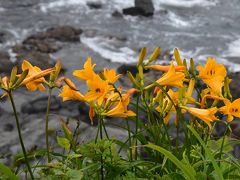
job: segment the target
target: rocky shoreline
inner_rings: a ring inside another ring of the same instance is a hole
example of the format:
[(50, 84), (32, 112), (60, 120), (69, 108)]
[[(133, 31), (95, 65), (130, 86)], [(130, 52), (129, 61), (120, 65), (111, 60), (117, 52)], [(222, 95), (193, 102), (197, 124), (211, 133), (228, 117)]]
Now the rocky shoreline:
[[(55, 64), (55, 60), (51, 57), (51, 53), (57, 52), (69, 44), (74, 43), (81, 43), (81, 36), (83, 30), (68, 26), (57, 26), (28, 37), (20, 44), (13, 46), (12, 49), (16, 56), (17, 61), (12, 63), (10, 55), (6, 52), (0, 50), (0, 74), (8, 74), (13, 66), (21, 64), (22, 59), (28, 59), (31, 63), (44, 69), (51, 67)], [(47, 100), (46, 94), (37, 95), (37, 93), (30, 93), (23, 89), (21, 89), (15, 93), (19, 113), (25, 142), (28, 150), (35, 148), (43, 148), (45, 143), (44, 134), (44, 122)], [(70, 127), (74, 129), (78, 123), (80, 123), (79, 136), (79, 142), (87, 141), (95, 136), (96, 130), (96, 123), (92, 126), (90, 123), (88, 115), (88, 108), (85, 103), (75, 102), (62, 102), (55, 91), (52, 103), (50, 121), (50, 129), (59, 133), (61, 133), (60, 126), (60, 119), (63, 119), (68, 122)], [(11, 106), (1, 98), (2, 102), (0, 106), (0, 137), (1, 135), (0, 152), (2, 155), (1, 161), (8, 164), (12, 164), (13, 160), (12, 155), (16, 154), (20, 149), (16, 129), (14, 116), (11, 112)], [(133, 87), (126, 76), (126, 71), (131, 71), (134, 75), (136, 72), (136, 66), (124, 64), (118, 67), (118, 73), (122, 74), (119, 84), (125, 88)], [(240, 73), (230, 73), (229, 75), (234, 82), (231, 86), (234, 98), (238, 97), (240, 84), (239, 80), (240, 76)], [(117, 137), (121, 139), (126, 138), (127, 134), (124, 130), (117, 129), (109, 125), (107, 128), (111, 136)], [(150, 71), (146, 71), (145, 74), (146, 79), (155, 79), (160, 75), (158, 72)], [(235, 156), (240, 157), (239, 150), (240, 146), (235, 146), (234, 152)], [(236, 123), (232, 125), (235, 127), (234, 131), (239, 137), (239, 127)], [(170, 59), (171, 56), (169, 52), (165, 52), (160, 58), (166, 57)], [(56, 138), (56, 134), (53, 133), (51, 140), (53, 143)], [(121, 120), (116, 120), (117, 123), (121, 123)], [(63, 68), (68, 71), (68, 67)], [(115, 121), (114, 119), (109, 121)]]

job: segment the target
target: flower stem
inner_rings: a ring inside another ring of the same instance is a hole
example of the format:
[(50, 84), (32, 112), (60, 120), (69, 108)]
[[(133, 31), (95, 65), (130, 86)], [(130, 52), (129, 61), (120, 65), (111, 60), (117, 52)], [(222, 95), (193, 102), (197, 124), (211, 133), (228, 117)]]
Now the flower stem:
[(126, 120), (128, 132), (129, 142), (129, 149), (130, 161), (132, 161), (132, 152), (131, 145), (132, 147), (131, 135), (129, 123), (127, 118)]
[[(221, 145), (219, 157), (219, 160), (221, 160), (223, 149), (224, 144), (226, 135), (228, 130), (229, 124), (227, 124), (227, 126), (224, 132), (223, 139)], [(220, 162), (219, 161), (219, 163), (220, 163)]]
[[(97, 134), (95, 140), (95, 144), (97, 142), (98, 138), (98, 133), (100, 133), (100, 138), (102, 141), (103, 137), (103, 116), (98, 115), (98, 127)], [(103, 157), (101, 154), (101, 170), (100, 168), (101, 178), (103, 180), (104, 179), (104, 175), (103, 162)]]
[[(138, 147), (136, 146), (138, 145), (137, 142), (138, 144), (137, 140), (136, 135), (137, 137), (139, 125), (138, 122), (139, 124), (139, 102), (140, 96), (138, 93), (137, 97), (136, 106), (136, 122), (135, 126), (136, 124), (135, 129), (135, 147)], [(137, 148), (136, 148), (135, 149), (135, 160), (137, 160), (137, 156), (138, 156), (137, 152)]]
[(49, 88), (49, 91), (48, 100), (46, 113), (45, 124), (45, 138), (46, 142), (47, 156), (47, 160), (49, 164), (51, 160), (50, 156), (49, 147), (49, 135), (48, 131), (49, 115), (51, 105), (52, 89), (53, 88)]
[(14, 113), (17, 127), (18, 133), (19, 138), (20, 142), (24, 157), (25, 161), (26, 164), (32, 180), (34, 180), (34, 177), (30, 166), (28, 160), (27, 155), (23, 141), (21, 132), (19, 120), (16, 109), (12, 94), (11, 90), (10, 92), (9, 90), (8, 94), (10, 98), (11, 103)]

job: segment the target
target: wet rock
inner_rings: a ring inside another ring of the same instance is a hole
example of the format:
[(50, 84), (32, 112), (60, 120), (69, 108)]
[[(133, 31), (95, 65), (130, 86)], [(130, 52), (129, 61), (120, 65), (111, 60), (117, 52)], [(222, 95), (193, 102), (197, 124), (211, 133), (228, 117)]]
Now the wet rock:
[(61, 49), (61, 46), (56, 44), (55, 41), (51, 40), (41, 40), (32, 38), (28, 38), (22, 43), (25, 48), (26, 49), (30, 51), (38, 51), (44, 53), (52, 53), (57, 51)]
[(142, 16), (147, 16), (145, 17), (153, 16), (154, 12), (154, 8), (153, 4), (151, 0), (135, 0), (135, 6), (133, 7), (128, 7), (130, 8), (123, 9), (123, 14), (135, 16), (141, 15)]
[(123, 11), (123, 14), (127, 15), (136, 16), (143, 15), (144, 16), (145, 15), (144, 10), (138, 7), (131, 7), (123, 9), (122, 13)]
[(231, 93), (233, 97), (233, 99), (236, 99), (240, 97), (239, 92), (240, 94), (240, 88), (239, 90), (240, 84), (240, 80), (239, 82), (240, 76), (240, 72), (235, 72), (237, 73), (229, 73), (230, 80), (231, 78), (232, 80), (231, 84), (230, 82), (230, 87)]
[(31, 36), (27, 39), (36, 39), (40, 40), (53, 39), (64, 42), (79, 42), (80, 40), (79, 36), (82, 32), (82, 30), (81, 29), (77, 29), (73, 27), (69, 26), (56, 26), (58, 27), (53, 27), (48, 29), (44, 32), (41, 32)]
[(123, 18), (123, 15), (117, 10), (115, 10), (112, 14), (113, 17), (119, 18)]
[[(25, 103), (21, 106), (21, 112), (24, 113), (31, 114), (35, 114), (39, 113), (46, 112), (47, 108), (48, 97), (46, 96), (45, 96), (38, 99)], [(51, 106), (50, 110), (55, 111), (60, 109), (61, 107), (60, 102), (61, 104), (60, 99), (56, 98), (56, 96), (52, 96), (51, 101)]]
[(4, 43), (6, 40), (6, 34), (4, 32), (0, 32), (0, 43)]
[(38, 51), (32, 50), (32, 51), (26, 48), (26, 46), (22, 45), (17, 45), (13, 47), (13, 52), (17, 54), (16, 57), (18, 66), (21, 67), (22, 62), (25, 58), (26, 59), (32, 64), (41, 68), (42, 69), (46, 69), (54, 66), (55, 62), (54, 61), (50, 56), (50, 55), (46, 53), (42, 53)]
[(14, 125), (9, 123), (7, 123), (6, 125), (5, 123), (4, 130), (5, 131), (11, 131), (9, 132), (13, 131), (14, 127)]
[(15, 64), (14, 63), (10, 61), (10, 57), (8, 53), (3, 51), (0, 51), (0, 73), (7, 73), (7, 74), (11, 72), (11, 70)]
[[(117, 68), (117, 72), (120, 74), (125, 74), (129, 71), (130, 72), (134, 75), (136, 75), (138, 71), (137, 67), (134, 63), (134, 65), (128, 64), (125, 64), (121, 65), (121, 66)], [(149, 72), (149, 70), (144, 70), (144, 74), (145, 73)]]
[(102, 4), (100, 2), (96, 2), (92, 1), (92, 3), (90, 0), (88, 3), (87, 1), (87, 6), (91, 9), (98, 9), (102, 8)]
[(76, 118), (82, 121), (86, 121), (86, 116), (88, 119), (88, 107), (84, 102), (76, 101), (64, 101), (66, 102), (61, 102), (61, 108), (59, 112), (59, 114), (69, 117)]
[(135, 6), (136, 8), (140, 8), (144, 10), (145, 16), (152, 16), (154, 12), (154, 8), (153, 4), (151, 0), (135, 0)]

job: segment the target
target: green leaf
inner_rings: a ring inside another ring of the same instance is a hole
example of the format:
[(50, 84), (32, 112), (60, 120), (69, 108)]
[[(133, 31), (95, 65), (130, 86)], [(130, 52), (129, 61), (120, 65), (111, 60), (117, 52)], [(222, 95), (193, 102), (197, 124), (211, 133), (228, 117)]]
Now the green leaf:
[(0, 163), (0, 173), (2, 174), (10, 180), (19, 180), (19, 179), (11, 170), (11, 169), (4, 165), (5, 164)]
[(58, 145), (59, 145), (64, 148), (68, 150), (70, 149), (70, 143), (68, 139), (66, 138), (61, 137), (57, 137), (57, 141)]
[(61, 123), (62, 128), (66, 138), (70, 141), (72, 141), (73, 137), (73, 135), (71, 131), (65, 122), (62, 120)]
[(71, 170), (73, 169), (70, 170), (66, 173), (67, 177), (71, 178), (69, 179), (72, 180), (79, 180), (83, 179), (83, 172), (80, 170)]
[(196, 180), (195, 176), (196, 174), (195, 170), (189, 165), (187, 166), (177, 159), (177, 157), (175, 156), (169, 151), (159, 146), (149, 143), (150, 144), (145, 145), (145, 147), (148, 147), (161, 153), (174, 163), (178, 168), (182, 170), (182, 171), (185, 175), (188, 180)]
[(188, 129), (190, 130), (200, 143), (201, 145), (204, 149), (206, 154), (209, 158), (211, 160), (211, 164), (212, 163), (215, 170), (217, 176), (219, 180), (224, 180), (223, 175), (213, 156), (210, 150), (206, 145), (204, 142), (195, 130), (189, 125), (187, 125)]

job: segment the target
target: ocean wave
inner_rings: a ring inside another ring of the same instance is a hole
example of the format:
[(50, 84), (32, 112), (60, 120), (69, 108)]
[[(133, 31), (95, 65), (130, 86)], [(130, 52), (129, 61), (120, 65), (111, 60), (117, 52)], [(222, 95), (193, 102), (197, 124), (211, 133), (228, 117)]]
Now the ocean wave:
[(87, 1), (88, 0), (54, 0), (56, 1), (45, 3), (41, 3), (40, 6), (40, 10), (43, 12), (47, 12), (50, 8), (50, 10), (52, 9), (64, 7), (79, 5), (86, 5)]
[(224, 54), (225, 56), (232, 57), (239, 57), (240, 59), (240, 38), (236, 40), (235, 40), (228, 44), (228, 48), (226, 52)]
[(169, 6), (180, 7), (190, 8), (196, 6), (213, 6), (217, 4), (217, 0), (211, 0), (213, 1), (207, 0), (166, 0), (168, 1), (164, 0), (153, 0), (155, 7), (161, 7), (161, 5), (165, 5)]
[(126, 63), (130, 63), (137, 62), (137, 56), (136, 52), (131, 49), (127, 47), (116, 47), (114, 46), (103, 37), (97, 37), (91, 38), (82, 36), (81, 39), (82, 43), (86, 45), (94, 51), (101, 55), (102, 57), (111, 61), (111, 62)]
[(179, 16), (178, 16), (174, 13), (173, 12), (169, 12), (168, 15), (168, 19), (167, 24), (169, 24), (176, 27), (187, 27), (191, 25), (193, 24), (189, 21), (187, 21), (183, 19)]
[(1, 7), (0, 8), (0, 12), (5, 12), (5, 8)]

